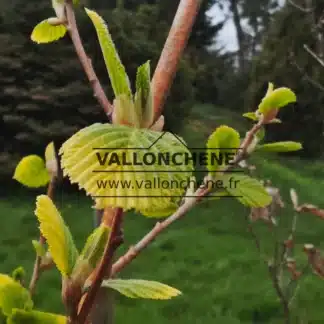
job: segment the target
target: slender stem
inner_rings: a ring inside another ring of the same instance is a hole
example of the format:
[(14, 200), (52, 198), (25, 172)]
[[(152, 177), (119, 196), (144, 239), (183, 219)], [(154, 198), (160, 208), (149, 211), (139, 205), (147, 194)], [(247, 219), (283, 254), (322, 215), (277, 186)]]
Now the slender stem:
[(79, 34), (73, 8), (72, 0), (65, 0), (66, 6), (66, 13), (68, 24), (68, 30), (75, 49), (77, 55), (94, 92), (94, 96), (107, 114), (111, 114), (113, 108), (112, 105), (107, 98), (105, 93), (97, 76), (93, 68), (91, 60), (86, 53)]
[(186, 45), (202, 1), (200, 0), (181, 0), (180, 2), (167, 39), (162, 52), (153, 77), (152, 82), (154, 97), (155, 121), (160, 117), (164, 104), (177, 70), (178, 65)]
[[(175, 221), (181, 218), (197, 204), (202, 198), (208, 194), (210, 190), (207, 188), (199, 188), (195, 193), (193, 198), (189, 199), (182, 205), (178, 209), (175, 213), (167, 218), (162, 222), (158, 222), (152, 230), (148, 233), (135, 245), (130, 247), (128, 251), (122, 256), (113, 264), (111, 274), (112, 276), (121, 271), (124, 267), (132, 262), (157, 236)], [(241, 161), (245, 157), (247, 149), (253, 140), (255, 135), (263, 125), (263, 121), (261, 120), (256, 124), (254, 125), (250, 131), (246, 133), (246, 136), (242, 143), (240, 147), (240, 151), (236, 156), (233, 163), (227, 167), (224, 171), (228, 171)]]
[[(35, 291), (37, 282), (38, 282), (42, 270), (41, 267), (41, 257), (37, 255), (35, 261), (34, 265), (33, 272), (30, 282), (29, 287), (30, 294), (33, 295)], [(54, 196), (55, 187), (57, 179), (55, 175), (53, 175), (48, 186), (47, 190), (47, 194), (52, 200)], [(40, 233), (39, 241), (40, 245), (45, 243), (45, 239)]]
[(162, 222), (157, 222), (153, 229), (149, 232), (134, 246), (130, 247), (127, 253), (122, 256), (113, 264), (111, 272), (111, 276), (113, 276), (134, 260), (158, 235), (173, 223), (185, 215), (200, 201), (202, 197), (206, 195), (210, 191), (205, 188), (203, 189), (198, 189), (195, 194), (197, 196), (188, 200), (186, 203), (179, 207), (177, 211), (172, 215), (167, 218)]
[(272, 283), (273, 283), (273, 286), (280, 300), (283, 307), (285, 319), (285, 323), (288, 324), (290, 323), (290, 312), (289, 303), (286, 298), (281, 288), (278, 280), (277, 271), (276, 267), (269, 265), (268, 268)]
[[(121, 243), (120, 241), (116, 241), (120, 234), (121, 227), (123, 214), (123, 210), (120, 208), (114, 209), (114, 215), (112, 220), (111, 229), (110, 235), (104, 251), (103, 256), (94, 276), (94, 278), (90, 287), (89, 291), (86, 296), (83, 304), (78, 315), (78, 323), (83, 324), (86, 322), (94, 302), (97, 294), (100, 288), (105, 276), (111, 269), (111, 265), (113, 256), (116, 249)], [(105, 218), (105, 214), (103, 217)], [(105, 220), (102, 221), (105, 222)]]

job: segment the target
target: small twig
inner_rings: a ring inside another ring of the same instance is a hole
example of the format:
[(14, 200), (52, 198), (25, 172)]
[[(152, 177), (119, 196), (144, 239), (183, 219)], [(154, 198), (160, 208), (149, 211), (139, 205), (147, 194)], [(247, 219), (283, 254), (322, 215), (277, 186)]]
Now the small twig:
[(92, 283), (83, 303), (78, 316), (78, 324), (84, 324), (87, 320), (96, 296), (101, 286), (103, 280), (107, 272), (110, 272), (111, 268), (111, 264), (114, 253), (116, 249), (122, 242), (115, 240), (119, 238), (120, 233), (123, 215), (123, 210), (120, 208), (114, 210), (114, 215), (111, 226), (111, 230), (107, 244), (104, 251), (103, 256), (94, 276)]
[(66, 14), (68, 23), (67, 27), (72, 41), (77, 55), (90, 83), (94, 93), (94, 96), (97, 100), (106, 113), (110, 115), (112, 112), (113, 107), (107, 98), (105, 93), (95, 72), (92, 65), (91, 60), (86, 53), (79, 34), (73, 8), (72, 0), (65, 0), (66, 8)]
[(324, 61), (315, 53), (305, 44), (303, 46), (306, 51), (319, 63), (323, 68), (324, 66)]
[(297, 9), (305, 13), (309, 13), (313, 11), (315, 9), (313, 8), (305, 8), (297, 4), (292, 0), (287, 0), (287, 2)]
[(315, 80), (304, 71), (297, 63), (298, 62), (292, 62), (292, 63), (302, 75), (306, 81), (316, 88), (323, 92), (324, 92), (324, 86)]
[[(35, 291), (37, 282), (38, 282), (41, 272), (46, 269), (45, 268), (41, 268), (41, 265), (42, 257), (37, 255), (36, 258), (34, 265), (33, 271), (29, 286), (29, 290), (31, 295), (33, 295)], [(47, 194), (52, 200), (54, 196), (55, 187), (57, 178), (56, 179), (56, 175), (52, 175), (52, 177), (48, 186), (47, 190)], [(45, 239), (40, 233), (39, 241), (40, 245), (45, 243)]]
[(177, 220), (181, 218), (195, 206), (201, 199), (204, 196), (210, 191), (205, 188), (199, 188), (196, 192), (194, 198), (188, 200), (185, 204), (181, 205), (175, 213), (167, 218), (162, 222), (157, 222), (153, 229), (149, 232), (135, 245), (130, 247), (128, 251), (115, 262), (112, 267), (111, 276), (113, 276), (117, 273), (121, 271), (124, 267), (133, 261), (157, 236), (169, 226)]
[(169, 33), (152, 79), (152, 83), (154, 98), (155, 122), (159, 117), (163, 109), (163, 106), (176, 73), (178, 65), (188, 40), (202, 1), (200, 0), (181, 0), (180, 2)]
[[(112, 276), (121, 271), (125, 266), (129, 264), (162, 232), (169, 226), (174, 222), (180, 219), (190, 211), (204, 197), (210, 192), (210, 189), (204, 187), (200, 187), (194, 194), (193, 197), (185, 201), (185, 203), (179, 207), (177, 211), (162, 222), (158, 222), (153, 229), (149, 232), (135, 245), (130, 247), (128, 251), (122, 256), (113, 264), (111, 274)], [(263, 125), (263, 121), (261, 120), (256, 124), (254, 125), (250, 131), (246, 133), (246, 136), (242, 143), (240, 147), (240, 152), (236, 156), (233, 163), (230, 165), (228, 165), (224, 172), (229, 170), (235, 166), (238, 163), (245, 157), (247, 150), (253, 139), (255, 135)]]

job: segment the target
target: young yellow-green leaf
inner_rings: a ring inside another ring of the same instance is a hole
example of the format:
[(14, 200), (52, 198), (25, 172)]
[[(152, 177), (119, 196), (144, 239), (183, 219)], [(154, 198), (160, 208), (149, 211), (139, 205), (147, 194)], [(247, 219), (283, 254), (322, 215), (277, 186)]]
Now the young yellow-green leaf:
[(29, 291), (11, 277), (1, 274), (0, 277), (0, 307), (5, 315), (9, 316), (14, 308), (19, 308), (29, 310), (33, 309), (33, 302), (31, 299)]
[(151, 209), (147, 210), (141, 210), (141, 214), (144, 216), (152, 218), (157, 218), (170, 216), (171, 215), (178, 209), (179, 205), (177, 204), (170, 204), (167, 208), (163, 209), (163, 208), (160, 209), (155, 211)]
[(278, 109), (283, 107), (289, 104), (290, 103), (296, 102), (297, 99), (295, 94), (292, 90), (288, 88), (283, 87), (271, 91), (268, 93), (266, 95), (262, 100), (258, 108), (258, 112), (263, 114), (265, 115), (270, 111), (274, 109)]
[(130, 98), (132, 97), (132, 93), (129, 80), (124, 67), (121, 61), (105, 22), (96, 12), (85, 8), (87, 14), (91, 20), (96, 30), (99, 41), (109, 76), (115, 96), (116, 97), (122, 94), (126, 94)]
[(48, 20), (48, 19), (42, 21), (34, 27), (34, 28), (31, 35), (31, 40), (39, 44), (42, 43), (48, 43), (53, 42), (65, 36), (67, 30), (65, 26), (60, 24), (61, 25), (51, 25)]
[(217, 170), (221, 167), (225, 165), (226, 161), (226, 154), (232, 154), (234, 158), (234, 156), (237, 152), (240, 146), (240, 136), (238, 132), (234, 129), (230, 127), (224, 125), (217, 128), (210, 136), (207, 142), (208, 165), (206, 166), (211, 173)]
[(95, 268), (100, 260), (103, 254), (105, 246), (109, 236), (110, 230), (109, 228), (102, 224), (94, 230), (90, 236), (88, 237), (85, 245), (76, 263), (71, 276), (74, 281), (79, 282), (83, 284), (88, 277)]
[(32, 243), (37, 255), (37, 256), (44, 257), (46, 255), (46, 251), (44, 245), (38, 241), (36, 240), (32, 240)]
[(8, 324), (67, 324), (68, 322), (68, 318), (62, 315), (43, 312), (37, 311), (31, 310), (33, 311), (28, 311), (20, 309), (14, 309), (12, 313), (9, 317), (7, 323)]
[[(120, 125), (102, 124), (98, 123), (80, 130), (63, 144), (60, 150), (62, 167), (65, 176), (69, 176), (71, 183), (78, 183), (80, 189), (85, 189), (86, 193), (96, 200), (96, 208), (101, 209), (108, 207), (119, 207), (126, 211), (134, 209), (141, 213), (159, 213), (175, 205), (176, 196), (180, 202), (185, 190), (182, 186), (192, 174), (193, 168), (191, 154), (187, 147), (176, 137), (170, 133), (162, 133), (144, 129), (139, 129)], [(171, 158), (177, 154), (176, 159)]]
[(224, 183), (226, 187), (226, 191), (232, 196), (239, 200), (243, 205), (251, 207), (263, 207), (267, 206), (271, 203), (272, 199), (260, 182), (257, 180), (248, 176), (240, 174), (228, 174), (223, 177)]
[(40, 157), (36, 155), (30, 155), (23, 158), (18, 164), (15, 170), (13, 178), (22, 184), (28, 187), (36, 188), (46, 186), (50, 180), (49, 174), (45, 166), (44, 160)]
[(255, 113), (256, 112), (247, 112), (249, 113), (245, 113), (244, 112), (243, 117), (245, 117), (254, 121), (257, 121), (258, 119), (258, 118)]
[(61, 273), (66, 276), (70, 275), (78, 257), (78, 252), (73, 241), (72, 235), (56, 207), (50, 198), (46, 195), (39, 195), (36, 200), (36, 208), (35, 213), (40, 223), (40, 230), (43, 236), (45, 237), (49, 247), (49, 251), (54, 262)]
[(110, 288), (117, 291), (122, 294), (130, 298), (160, 299), (161, 300), (166, 299), (170, 299), (177, 296), (181, 294), (179, 290), (164, 284), (154, 281), (131, 279), (126, 280), (120, 279), (109, 279), (102, 282), (102, 287)]
[(267, 144), (261, 145), (256, 148), (256, 150), (264, 152), (288, 152), (297, 151), (302, 149), (302, 144), (297, 142), (289, 141), (284, 141), (282, 142), (269, 143)]

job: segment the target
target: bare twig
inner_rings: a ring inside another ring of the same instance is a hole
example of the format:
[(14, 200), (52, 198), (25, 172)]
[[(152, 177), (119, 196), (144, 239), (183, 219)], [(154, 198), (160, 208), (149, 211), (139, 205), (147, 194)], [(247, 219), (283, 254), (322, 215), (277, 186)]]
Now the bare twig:
[(77, 55), (90, 83), (94, 93), (94, 96), (107, 114), (111, 114), (113, 109), (112, 105), (107, 98), (105, 93), (95, 72), (92, 65), (91, 60), (86, 53), (81, 40), (78, 30), (74, 12), (73, 7), (72, 0), (65, 0), (66, 6), (66, 14), (68, 23), (67, 27), (72, 41)]
[(305, 8), (297, 4), (292, 0), (287, 0), (287, 2), (295, 8), (305, 13), (309, 13), (313, 11), (315, 9), (313, 8)]
[(292, 62), (292, 63), (302, 75), (305, 80), (313, 86), (319, 90), (323, 92), (324, 92), (324, 86), (315, 80), (305, 72), (303, 68), (301, 68), (297, 62)]
[(78, 315), (78, 324), (83, 324), (86, 322), (94, 302), (97, 294), (101, 286), (103, 280), (107, 272), (110, 272), (111, 268), (111, 264), (114, 253), (116, 249), (122, 242), (117, 239), (120, 237), (121, 223), (122, 225), (123, 210), (120, 208), (116, 208), (114, 211), (114, 215), (112, 221), (111, 227), (111, 231), (100, 263), (94, 275), (94, 278), (90, 287), (89, 291), (88, 291)]
[[(37, 282), (38, 282), (40, 275), (42, 271), (49, 268), (50, 267), (46, 267), (42, 268), (41, 265), (42, 257), (37, 255), (36, 258), (34, 265), (33, 272), (30, 282), (29, 287), (30, 294), (33, 295), (35, 291)], [(55, 187), (57, 178), (56, 179), (56, 175), (52, 175), (52, 177), (48, 186), (47, 190), (47, 194), (52, 200), (54, 196)], [(40, 245), (45, 243), (45, 239), (40, 233), (39, 241)]]
[(324, 66), (324, 61), (313, 51), (305, 44), (303, 46), (306, 51), (319, 63), (323, 68)]
[(180, 2), (167, 39), (162, 52), (153, 77), (152, 82), (154, 97), (155, 121), (160, 117), (164, 104), (170, 88), (177, 70), (178, 65), (186, 45), (202, 1), (200, 0), (181, 0)]

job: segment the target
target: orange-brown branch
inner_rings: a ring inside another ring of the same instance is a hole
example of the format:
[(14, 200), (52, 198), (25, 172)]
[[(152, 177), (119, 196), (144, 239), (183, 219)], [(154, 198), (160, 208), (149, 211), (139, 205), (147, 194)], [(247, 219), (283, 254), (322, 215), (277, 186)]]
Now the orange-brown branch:
[(167, 96), (177, 70), (178, 65), (186, 45), (202, 1), (200, 0), (181, 0), (167, 39), (162, 52), (152, 80), (152, 84), (154, 96), (155, 122), (161, 114)]

